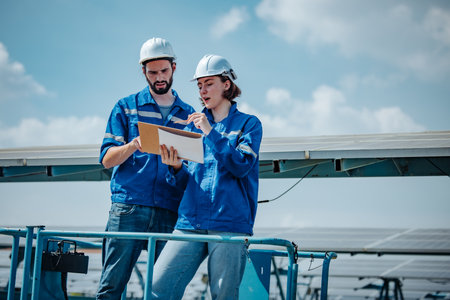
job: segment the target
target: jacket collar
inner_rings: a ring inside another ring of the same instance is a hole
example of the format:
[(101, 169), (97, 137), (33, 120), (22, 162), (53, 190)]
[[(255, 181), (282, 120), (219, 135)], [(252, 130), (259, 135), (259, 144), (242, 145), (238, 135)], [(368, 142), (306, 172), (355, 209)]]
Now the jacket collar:
[[(150, 87), (148, 86), (141, 91), (139, 98), (138, 96), (138, 105), (141, 106), (148, 104), (152, 104), (155, 105), (157, 104), (155, 100), (153, 98), (151, 93), (150, 92)], [(189, 106), (180, 99), (177, 92), (173, 89), (171, 89), (173, 96), (174, 94), (175, 100), (172, 106), (178, 106), (185, 110), (189, 110)]]

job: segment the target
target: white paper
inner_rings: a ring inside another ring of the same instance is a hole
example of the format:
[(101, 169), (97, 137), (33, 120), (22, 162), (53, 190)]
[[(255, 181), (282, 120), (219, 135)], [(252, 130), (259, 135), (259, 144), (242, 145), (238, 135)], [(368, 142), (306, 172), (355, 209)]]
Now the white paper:
[(203, 164), (204, 162), (203, 144), (202, 137), (197, 138), (184, 136), (172, 133), (164, 130), (165, 129), (158, 128), (159, 142), (160, 145), (165, 145), (169, 150), (171, 146), (176, 149), (180, 158), (198, 162)]

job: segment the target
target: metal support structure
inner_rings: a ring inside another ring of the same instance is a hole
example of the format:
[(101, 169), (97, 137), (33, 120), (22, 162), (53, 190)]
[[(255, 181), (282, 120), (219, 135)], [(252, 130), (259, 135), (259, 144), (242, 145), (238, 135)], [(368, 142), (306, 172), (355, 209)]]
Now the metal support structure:
[(329, 267), (331, 259), (336, 258), (336, 254), (332, 253), (325, 253), (323, 260), (322, 272), (321, 285), (321, 300), (327, 300), (328, 283), (329, 271)]
[[(321, 280), (320, 297), (321, 300), (326, 300), (328, 296), (328, 283), (329, 271), (330, 261), (337, 258), (337, 254), (333, 252), (327, 252), (323, 253), (317, 252), (307, 252), (297, 251), (296, 254), (297, 257), (306, 258), (323, 259)], [(287, 253), (282, 251), (270, 250), (258, 250), (258, 251), (271, 253), (273, 256), (277, 256), (286, 257)], [(297, 286), (297, 281), (295, 281), (295, 285)], [(288, 270), (288, 277), (289, 275), (289, 268)], [(289, 283), (289, 276), (288, 281)], [(297, 268), (297, 274), (298, 270)], [(298, 267), (298, 263), (297, 266)]]
[(278, 266), (276, 264), (275, 259), (272, 255), (271, 261), (272, 259), (272, 264), (274, 269), (274, 273), (276, 278), (277, 284), (277, 286), (280, 292), (281, 299), (284, 300), (285, 300), (285, 297), (283, 289), (281, 282), (280, 275), (278, 268)]
[(396, 278), (381, 278), (383, 281), (383, 285), (380, 291), (380, 293), (379, 300), (388, 300), (392, 299), (390, 296), (390, 290), (391, 292), (390, 286), (392, 281), (394, 285), (393, 294), (395, 300), (404, 300), (404, 299), (401, 286), (402, 286), (400, 279)]
[(44, 239), (42, 237), (42, 232), (44, 231), (44, 227), (39, 227), (37, 231), (36, 243), (35, 260), (33, 277), (32, 294), (31, 300), (39, 300), (40, 285), (41, 273), (42, 258), (43, 246)]
[(20, 299), (23, 300), (27, 300), (28, 298), (29, 285), (30, 277), (31, 257), (32, 251), (32, 245), (34, 233), (34, 227), (36, 226), (27, 226), (26, 242), (24, 258), (23, 277), (21, 294)]
[(10, 274), (8, 284), (8, 290), (7, 299), (9, 300), (13, 300), (15, 295), (15, 288), (17, 269), (18, 264), (19, 242), (20, 237), (18, 235), (14, 235), (13, 238), (12, 250), (11, 257)]

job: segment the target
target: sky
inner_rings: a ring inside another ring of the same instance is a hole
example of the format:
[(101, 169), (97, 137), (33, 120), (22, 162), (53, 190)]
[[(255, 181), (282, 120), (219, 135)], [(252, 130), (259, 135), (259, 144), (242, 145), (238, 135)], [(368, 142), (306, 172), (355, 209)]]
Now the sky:
[[(200, 58), (207, 53), (227, 57), (238, 77), (236, 84), (243, 90), (238, 102), (239, 109), (258, 116), (263, 123), (264, 137), (283, 137), (375, 133), (415, 132), (450, 130), (450, 1), (357, 1), (250, 0), (246, 1), (170, 1), (64, 0), (22, 1), (0, 0), (0, 148), (58, 145), (100, 144), (111, 109), (119, 99), (137, 92), (147, 85), (138, 63), (140, 46), (150, 37), (162, 37), (170, 41), (178, 58), (173, 87), (183, 100), (201, 110), (196, 84), (190, 81)], [(396, 178), (306, 179), (280, 199), (259, 206), (255, 226), (350, 227), (418, 227), (431, 228), (450, 227), (450, 177)], [(0, 225), (70, 225), (105, 226), (110, 204), (109, 182), (0, 183)], [(274, 198), (294, 184), (296, 179), (261, 179), (259, 200)]]

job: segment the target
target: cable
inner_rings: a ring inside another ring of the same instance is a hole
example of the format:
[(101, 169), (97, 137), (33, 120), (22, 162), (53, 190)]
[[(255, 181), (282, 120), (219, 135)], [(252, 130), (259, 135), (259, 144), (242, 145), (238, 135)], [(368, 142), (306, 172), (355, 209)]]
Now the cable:
[(266, 203), (274, 201), (280, 198), (287, 193), (303, 180), (306, 177), (317, 167), (317, 164), (316, 164), (301, 178), (293, 185), (285, 191), (278, 196), (272, 199), (262, 200), (258, 201), (258, 203)]

